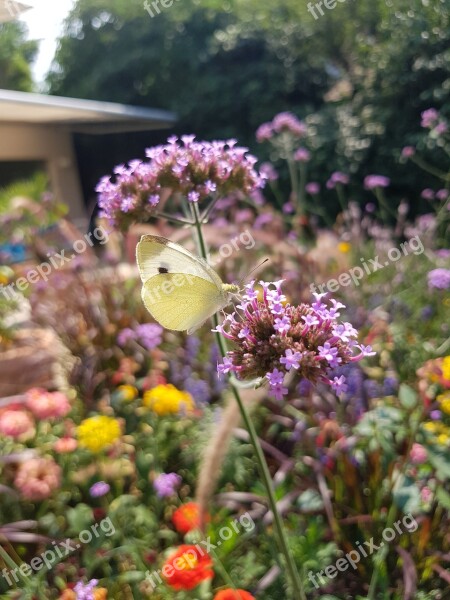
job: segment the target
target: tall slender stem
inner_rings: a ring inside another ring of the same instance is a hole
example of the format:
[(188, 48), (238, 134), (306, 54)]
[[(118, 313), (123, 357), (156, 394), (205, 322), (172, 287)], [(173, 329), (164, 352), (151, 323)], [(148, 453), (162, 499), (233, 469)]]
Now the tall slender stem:
[[(239, 409), (242, 419), (249, 434), (251, 443), (253, 447), (264, 485), (267, 493), (269, 505), (273, 515), (275, 530), (276, 530), (281, 552), (284, 556), (292, 587), (295, 594), (295, 600), (307, 600), (304, 589), (295, 564), (295, 561), (291, 552), (282, 519), (277, 507), (275, 492), (271, 476), (254, 424), (240, 395), (238, 388), (230, 382), (229, 384)], [(203, 237), (201, 224), (197, 204), (194, 203), (192, 207), (198, 239), (199, 249), (202, 256), (206, 261), (207, 255), (207, 248)], [(226, 355), (227, 350), (225, 340), (217, 331), (216, 336), (219, 348), (222, 356)], [(213, 317), (216, 330), (219, 323), (219, 319), (216, 313)]]

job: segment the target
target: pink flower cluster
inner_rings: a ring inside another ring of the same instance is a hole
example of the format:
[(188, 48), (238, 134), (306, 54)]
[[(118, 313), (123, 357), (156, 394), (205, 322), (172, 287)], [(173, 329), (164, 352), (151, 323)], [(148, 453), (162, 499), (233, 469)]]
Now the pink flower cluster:
[(365, 189), (369, 190), (373, 190), (377, 188), (387, 188), (390, 184), (390, 178), (380, 175), (367, 175), (364, 180), (364, 185)]
[(348, 185), (349, 181), (349, 177), (347, 174), (337, 171), (333, 173), (329, 179), (326, 184), (327, 189), (333, 189), (335, 188), (337, 184), (346, 185)]
[(55, 490), (59, 488), (61, 480), (61, 468), (50, 458), (33, 458), (20, 464), (17, 471), (14, 482), (15, 486), (24, 498), (31, 501), (40, 501), (49, 497)]
[(271, 122), (267, 122), (260, 125), (256, 132), (256, 138), (258, 142), (268, 141), (278, 134), (283, 133), (289, 133), (297, 138), (305, 137), (307, 133), (307, 126), (304, 122), (299, 120), (293, 113), (287, 112), (281, 112), (275, 116)]
[[(322, 381), (327, 383), (339, 394), (345, 392), (346, 386), (344, 375), (330, 379), (335, 368), (375, 354), (370, 347), (356, 344), (357, 332), (350, 323), (338, 321), (339, 310), (345, 306), (334, 299), (330, 299), (331, 306), (327, 306), (322, 300), (327, 294), (314, 294), (315, 301), (312, 305), (302, 304), (296, 307), (286, 303), (286, 299), (281, 290), (282, 281), (270, 283), (260, 282), (263, 288), (262, 300), (255, 289), (254, 281), (246, 286), (246, 292), (236, 312), (226, 316), (222, 325), (218, 325), (217, 331), (236, 344), (236, 348), (228, 352), (222, 363), (218, 365), (218, 373), (234, 372), (239, 379), (264, 378), (269, 384), (272, 395), (279, 400), (289, 392), (284, 385), (285, 375), (292, 370), (302, 379), (315, 383)], [(360, 349), (359, 355), (354, 355), (354, 348)]]
[(421, 126), (424, 128), (429, 129), (437, 135), (442, 135), (448, 131), (448, 125), (446, 121), (441, 117), (440, 112), (433, 108), (430, 108), (421, 113)]
[(180, 193), (192, 202), (197, 202), (216, 194), (223, 196), (232, 193), (251, 194), (256, 188), (263, 187), (265, 178), (254, 169), (256, 158), (248, 153), (247, 148), (237, 146), (236, 140), (205, 142), (196, 142), (194, 136), (182, 136), (180, 141), (174, 136), (169, 138), (167, 144), (147, 149), (148, 162), (137, 160), (130, 161), (127, 165), (119, 165), (114, 172), (116, 176), (114, 183), (108, 175), (101, 179), (96, 189), (99, 194), (98, 203), (102, 213), (113, 226), (127, 226), (134, 222), (146, 222), (155, 212), (162, 199), (174, 193)]
[(35, 433), (35, 425), (32, 417), (28, 412), (21, 410), (7, 409), (0, 414), (0, 434), (12, 438), (17, 441), (24, 442), (34, 437)]
[(27, 392), (26, 397), (26, 406), (34, 415), (37, 419), (48, 419), (61, 418), (67, 415), (72, 408), (68, 399), (63, 393), (57, 392), (48, 392), (46, 389), (34, 388)]

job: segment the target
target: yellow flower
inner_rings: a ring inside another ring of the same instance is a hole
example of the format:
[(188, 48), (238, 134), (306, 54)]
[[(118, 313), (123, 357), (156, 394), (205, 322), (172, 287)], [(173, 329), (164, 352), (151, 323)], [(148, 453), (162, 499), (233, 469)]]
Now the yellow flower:
[(144, 393), (143, 401), (144, 405), (152, 410), (161, 416), (172, 414), (177, 414), (181, 412), (190, 412), (194, 410), (195, 406), (192, 396), (189, 393), (181, 391), (171, 384), (161, 384)]
[(450, 354), (443, 359), (442, 366), (442, 374), (444, 379), (448, 381), (450, 381)]
[(80, 446), (87, 448), (93, 452), (98, 452), (109, 446), (119, 438), (121, 434), (120, 426), (117, 420), (111, 417), (100, 415), (83, 420), (77, 429), (77, 433)]
[(447, 445), (450, 439), (450, 436), (447, 434), (442, 433), (444, 434), (440, 434), (437, 438), (438, 443), (442, 445)]
[(350, 252), (351, 248), (351, 244), (347, 242), (340, 242), (338, 245), (339, 252), (346, 253)]
[(432, 433), (437, 433), (437, 432), (439, 429), (439, 424), (435, 422), (431, 421), (427, 421), (423, 426), (426, 430)]
[(440, 403), (440, 409), (445, 413), (449, 415), (450, 415), (450, 392), (449, 393), (448, 391), (443, 394), (439, 395), (436, 400)]
[(117, 388), (117, 391), (121, 394), (121, 399), (125, 401), (130, 402), (137, 398), (138, 394), (138, 391), (134, 386), (130, 385), (122, 385)]

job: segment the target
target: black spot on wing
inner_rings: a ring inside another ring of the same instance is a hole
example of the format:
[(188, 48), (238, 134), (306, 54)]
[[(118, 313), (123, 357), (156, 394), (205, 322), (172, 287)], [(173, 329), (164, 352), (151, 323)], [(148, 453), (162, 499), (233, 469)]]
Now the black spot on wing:
[(159, 274), (164, 274), (169, 272), (168, 269), (169, 268), (163, 267), (159, 267), (158, 270)]

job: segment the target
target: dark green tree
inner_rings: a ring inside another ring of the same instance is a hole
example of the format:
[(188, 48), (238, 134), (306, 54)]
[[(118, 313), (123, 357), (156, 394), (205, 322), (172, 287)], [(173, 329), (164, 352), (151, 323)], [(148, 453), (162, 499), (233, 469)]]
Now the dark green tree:
[(37, 41), (30, 41), (26, 40), (26, 27), (23, 23), (17, 22), (9, 22), (0, 25), (0, 88), (19, 91), (32, 91), (33, 87), (33, 83), (30, 64), (33, 60), (37, 51), (38, 45)]

